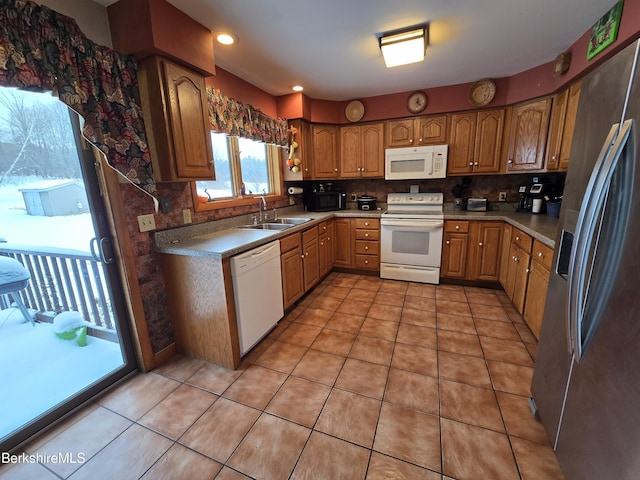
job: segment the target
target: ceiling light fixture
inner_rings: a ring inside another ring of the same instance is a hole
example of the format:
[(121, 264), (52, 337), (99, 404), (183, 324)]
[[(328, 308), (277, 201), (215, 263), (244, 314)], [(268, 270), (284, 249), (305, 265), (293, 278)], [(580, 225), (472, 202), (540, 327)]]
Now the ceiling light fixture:
[(304, 87), (300, 85), (295, 85), (291, 87), (292, 90), (296, 92), (300, 92), (304, 90)]
[(216, 38), (217, 42), (223, 45), (232, 45), (236, 43), (237, 43), (237, 38), (235, 35), (225, 32), (221, 32), (216, 34)]
[(423, 61), (426, 49), (426, 26), (398, 32), (394, 32), (382, 35), (379, 39), (379, 45), (387, 68)]

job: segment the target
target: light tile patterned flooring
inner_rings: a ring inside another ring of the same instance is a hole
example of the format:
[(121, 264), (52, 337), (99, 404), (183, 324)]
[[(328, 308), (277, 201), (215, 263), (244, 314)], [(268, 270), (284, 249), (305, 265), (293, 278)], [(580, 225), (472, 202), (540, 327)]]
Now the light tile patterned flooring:
[(0, 478), (149, 479), (356, 479), (474, 479), (554, 479), (563, 478), (541, 425), (530, 415), (527, 399), (537, 342), (502, 291), (457, 286), (416, 284), (342, 273), (330, 273), (245, 359), (241, 368), (234, 372), (212, 364), (179, 356), (150, 374), (139, 374), (25, 448), (26, 453), (84, 453), (86, 464), (40, 463), (0, 467)]

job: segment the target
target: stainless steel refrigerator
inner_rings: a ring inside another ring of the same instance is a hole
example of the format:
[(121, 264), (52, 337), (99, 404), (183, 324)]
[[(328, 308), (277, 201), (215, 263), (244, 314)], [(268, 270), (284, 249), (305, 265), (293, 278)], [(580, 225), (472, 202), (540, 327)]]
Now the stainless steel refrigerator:
[(546, 430), (567, 479), (640, 479), (640, 158), (640, 82), (636, 68), (639, 42), (635, 42), (597, 68), (583, 79), (569, 166), (567, 173), (554, 258), (531, 389), (533, 404)]

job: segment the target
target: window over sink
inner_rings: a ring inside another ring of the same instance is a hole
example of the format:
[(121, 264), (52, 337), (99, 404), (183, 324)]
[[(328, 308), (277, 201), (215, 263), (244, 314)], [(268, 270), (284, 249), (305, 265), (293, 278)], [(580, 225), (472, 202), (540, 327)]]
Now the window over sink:
[(265, 195), (269, 196), (280, 195), (282, 187), (278, 158), (278, 150), (276, 146), (245, 138), (228, 135), (224, 133), (211, 132), (211, 136), (216, 180), (210, 180), (193, 182), (194, 203), (196, 211), (206, 210), (224, 207), (229, 207), (250, 202), (253, 197)]

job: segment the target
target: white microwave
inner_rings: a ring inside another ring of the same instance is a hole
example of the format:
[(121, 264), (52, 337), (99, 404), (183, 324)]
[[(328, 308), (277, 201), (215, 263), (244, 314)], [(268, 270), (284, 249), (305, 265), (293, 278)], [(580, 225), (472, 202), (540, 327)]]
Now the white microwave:
[(446, 177), (448, 145), (438, 145), (411, 147), (405, 148), (391, 148), (385, 150), (385, 180), (394, 180), (442, 178)]

